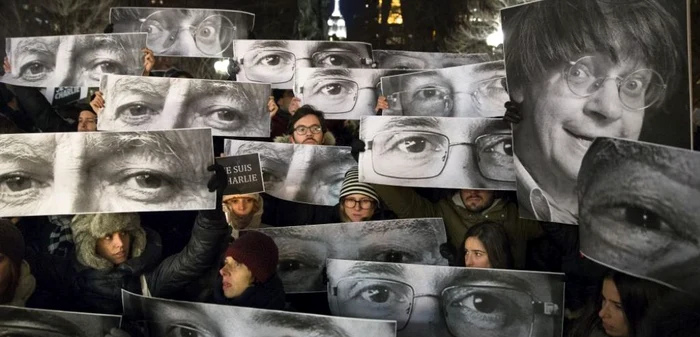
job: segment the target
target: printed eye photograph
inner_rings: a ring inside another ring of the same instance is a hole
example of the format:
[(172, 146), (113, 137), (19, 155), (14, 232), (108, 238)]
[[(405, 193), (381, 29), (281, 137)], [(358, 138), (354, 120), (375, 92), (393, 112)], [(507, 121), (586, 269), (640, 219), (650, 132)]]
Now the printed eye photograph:
[(109, 18), (115, 32), (140, 32), (148, 34), (147, 46), (157, 55), (168, 56), (193, 57), (232, 57), (232, 42), (237, 39), (246, 39), (253, 29), (255, 18), (254, 14), (247, 12), (231, 10), (147, 7), (113, 7), (110, 11)]
[(102, 74), (141, 75), (143, 69), (142, 54), (141, 50), (146, 47), (146, 33), (127, 33), (125, 34), (102, 34), (50, 36), (11, 38), (6, 39), (6, 55), (10, 70), (0, 78), (0, 82), (13, 85), (33, 87), (98, 87)]
[(236, 140), (226, 139), (224, 145), (224, 153), (228, 156), (259, 153), (266, 193), (277, 198), (302, 203), (331, 206), (335, 205), (339, 199), (340, 189), (346, 172), (357, 165), (351, 154), (349, 147), (275, 143)]
[[(80, 337), (109, 336), (111, 332), (120, 327), (121, 316), (83, 313), (36, 309), (1, 305), (0, 310), (0, 336), (45, 337)], [(123, 334), (118, 336), (130, 337), (122, 331)]]
[(503, 116), (505, 112), (504, 104), (509, 100), (506, 85), (504, 65), (502, 61), (495, 61), (435, 70), (424, 71), (383, 77), (381, 81), (381, 88), (390, 108), (383, 111), (383, 115), (446, 117), (496, 117)]
[(294, 76), (296, 68), (372, 68), (373, 63), (372, 56), (372, 48), (370, 44), (361, 42), (329, 41), (263, 40), (236, 40), (234, 44), (234, 57), (239, 69), (237, 76), (237, 81), (271, 83), (274, 89), (294, 89)]
[(500, 119), (473, 118), (379, 116), (364, 116), (360, 124), (360, 139), (365, 142), (365, 151), (360, 153), (359, 159), (360, 181), (378, 184), (398, 186), (427, 187), (466, 189), (515, 190), (515, 174), (512, 156), (512, 140), (508, 123)]
[(513, 149), (517, 175), (517, 195), (521, 218), (575, 225), (579, 220), (576, 184), (583, 158), (595, 138), (604, 137), (630, 139), (689, 149), (691, 145), (691, 103), (689, 83), (688, 1), (586, 1), (565, 0), (535, 2), (504, 9), (501, 13), (504, 38), (504, 51), (509, 95), (522, 120), (513, 124)]
[(100, 89), (104, 95), (105, 107), (100, 113), (97, 126), (99, 130), (128, 131), (157, 130), (165, 130), (187, 128), (211, 127), (213, 136), (251, 137), (270, 137), (270, 115), (266, 106), (271, 90), (270, 84), (250, 83), (180, 78), (105, 75), (102, 80)]
[(375, 115), (375, 108), (377, 104), (377, 99), (382, 95), (380, 79), (384, 76), (394, 75), (408, 72), (404, 70), (372, 69), (347, 69), (325, 68), (297, 68), (294, 79), (295, 83), (294, 95), (302, 100), (302, 104), (313, 106), (315, 109), (323, 111), (326, 119), (359, 120), (362, 116)]
[(313, 336), (348, 337), (395, 337), (396, 323), (388, 320), (375, 320), (315, 315), (283, 311), (256, 309), (235, 306), (175, 301), (137, 295), (123, 290), (122, 295), (124, 306), (123, 325), (125, 330), (135, 337), (149, 336), (154, 337), (187, 336), (214, 337), (236, 337), (240, 336), (253, 337), (286, 336), (292, 337)]
[(593, 143), (584, 157), (578, 181), (581, 252), (601, 264), (641, 277), (650, 279), (687, 291), (694, 289), (700, 274), (700, 215), (697, 211), (700, 206), (700, 177), (696, 176), (700, 169), (700, 153), (671, 147), (622, 139), (598, 138)]
[(214, 162), (210, 129), (185, 129), (170, 131), (50, 133), (20, 134), (0, 134), (0, 216), (22, 216), (87, 213), (108, 213), (197, 209), (215, 209), (215, 195), (207, 191), (207, 182), (212, 175), (206, 168)]
[(528, 337), (532, 336), (553, 337), (562, 335), (564, 296), (563, 274), (492, 269), (464, 268), (377, 262), (369, 262), (329, 259), (326, 266), (328, 280), (328, 301), (333, 315), (372, 319), (387, 319), (397, 321), (397, 337), (440, 337), (445, 336), (468, 337)]
[(256, 229), (274, 239), (279, 249), (278, 275), (282, 279), (286, 293), (317, 292), (325, 291), (323, 280), (323, 270), (327, 258), (367, 261), (389, 262), (434, 265), (447, 265), (447, 260), (441, 256), (439, 248), (447, 239), (443, 221), (439, 218), (427, 218), (423, 219), (405, 219), (358, 222)]

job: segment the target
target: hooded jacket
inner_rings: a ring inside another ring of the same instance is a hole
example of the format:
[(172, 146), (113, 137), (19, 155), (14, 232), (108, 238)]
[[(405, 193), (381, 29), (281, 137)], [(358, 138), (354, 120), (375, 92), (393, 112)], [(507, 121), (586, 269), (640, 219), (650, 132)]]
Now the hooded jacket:
[(517, 204), (500, 199), (496, 199), (488, 209), (477, 213), (467, 210), (458, 192), (451, 198), (445, 198), (433, 203), (417, 194), (412, 188), (372, 184), (375, 190), (392, 211), (400, 218), (441, 217), (445, 223), (448, 239), (451, 245), (458, 251), (463, 242), (467, 229), (476, 224), (486, 221), (490, 221), (503, 224), (510, 240), (515, 267), (519, 269), (525, 268), (527, 241), (545, 235), (538, 221), (519, 218)]
[[(122, 312), (121, 289), (149, 296), (168, 298), (196, 279), (200, 277), (215, 263), (218, 251), (216, 248), (224, 242), (228, 231), (223, 213), (217, 218), (206, 218), (200, 213), (195, 221), (191, 238), (187, 245), (181, 252), (167, 258), (161, 262), (162, 244), (160, 237), (155, 231), (141, 227), (138, 214), (122, 214), (118, 216), (110, 214), (77, 215), (71, 226), (77, 251), (72, 262), (75, 274), (72, 284), (75, 304), (73, 310), (109, 314), (118, 314)], [(127, 231), (131, 236), (131, 248), (129, 260), (116, 266), (97, 254), (95, 249), (97, 241), (100, 237), (119, 231)]]
[(227, 207), (224, 203), (223, 208), (229, 225), (232, 229), (232, 236), (237, 239), (238, 235), (238, 231), (246, 229), (253, 229), (269, 227), (261, 222), (264, 211), (264, 201), (260, 194), (253, 194), (254, 198), (256, 198), (257, 207), (251, 215), (244, 217), (237, 216), (233, 211), (228, 211)]

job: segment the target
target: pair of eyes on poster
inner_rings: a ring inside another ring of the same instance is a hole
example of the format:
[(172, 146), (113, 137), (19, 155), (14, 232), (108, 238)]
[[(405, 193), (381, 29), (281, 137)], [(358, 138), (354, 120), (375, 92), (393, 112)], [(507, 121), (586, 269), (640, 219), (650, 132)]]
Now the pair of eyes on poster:
[(197, 127), (211, 127), (214, 136), (267, 137), (270, 131), (270, 116), (266, 106), (271, 88), (269, 84), (193, 79), (108, 75), (103, 75), (101, 85), (105, 100), (105, 108), (100, 113), (98, 130), (134, 131), (139, 130), (188, 128)]
[(0, 135), (0, 202), (0, 215), (8, 216), (70, 214), (104, 212), (126, 212), (192, 209), (214, 209), (214, 195), (205, 188), (211, 175), (205, 168), (214, 161), (210, 129), (187, 129), (183, 130), (128, 132), (51, 133)]

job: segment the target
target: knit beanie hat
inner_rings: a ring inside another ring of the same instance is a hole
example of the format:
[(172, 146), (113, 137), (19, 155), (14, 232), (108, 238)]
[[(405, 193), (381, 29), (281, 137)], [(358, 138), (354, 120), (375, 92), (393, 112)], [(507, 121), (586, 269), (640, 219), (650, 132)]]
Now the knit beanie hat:
[(227, 257), (231, 257), (235, 260), (247, 266), (258, 283), (266, 283), (276, 272), (279, 256), (278, 248), (272, 238), (258, 231), (245, 231), (241, 233), (240, 237), (230, 244), (227, 249), (225, 255)]
[(359, 182), (359, 173), (357, 167), (351, 169), (346, 173), (345, 178), (342, 185), (339, 198), (341, 199), (346, 196), (354, 194), (361, 194), (369, 197), (373, 199), (379, 204), (379, 199), (378, 195), (372, 186), (366, 183)]
[(20, 230), (12, 223), (6, 220), (0, 220), (0, 253), (8, 257), (18, 269), (24, 257), (25, 248), (25, 244), (23, 236)]

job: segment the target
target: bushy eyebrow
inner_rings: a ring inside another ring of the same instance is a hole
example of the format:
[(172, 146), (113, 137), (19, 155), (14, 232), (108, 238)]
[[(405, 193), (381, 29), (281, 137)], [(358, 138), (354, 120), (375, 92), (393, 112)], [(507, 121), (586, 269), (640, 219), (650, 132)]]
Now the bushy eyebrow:
[(114, 92), (109, 93), (110, 97), (119, 97), (119, 94), (124, 92), (131, 91), (137, 92), (156, 97), (165, 97), (171, 84), (171, 79), (156, 78), (152, 78), (137, 76), (132, 77), (123, 77), (119, 78), (115, 81), (113, 86)]
[(417, 118), (392, 118), (385, 124), (383, 129), (386, 130), (406, 128), (417, 127), (423, 127), (436, 129), (440, 130), (440, 122), (437, 118), (433, 117), (419, 117)]
[(28, 53), (32, 54), (33, 53), (54, 54), (61, 42), (60, 38), (56, 37), (57, 38), (31, 38), (23, 39), (19, 41), (13, 54), (16, 55)]
[(262, 41), (257, 41), (251, 44), (246, 52), (257, 49), (268, 48), (275, 48), (288, 49), (290, 44), (286, 41), (280, 40), (264, 40)]

